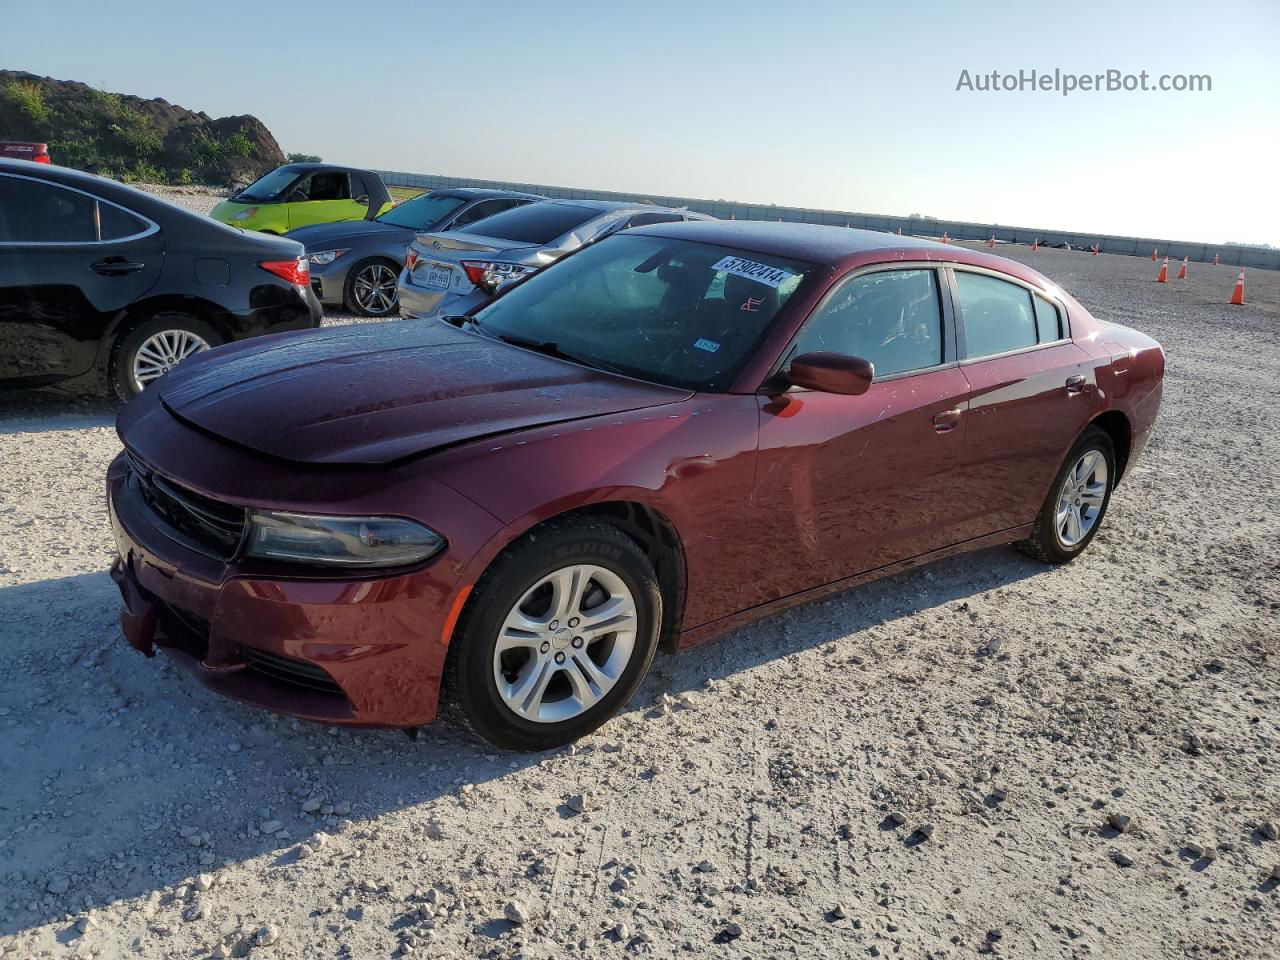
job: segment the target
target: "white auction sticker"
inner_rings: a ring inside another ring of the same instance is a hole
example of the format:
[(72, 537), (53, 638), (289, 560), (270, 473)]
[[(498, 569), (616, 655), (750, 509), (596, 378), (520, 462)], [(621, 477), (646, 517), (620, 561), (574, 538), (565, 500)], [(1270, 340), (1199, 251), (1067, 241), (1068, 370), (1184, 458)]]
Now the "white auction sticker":
[(797, 276), (795, 273), (766, 264), (732, 256), (726, 256), (711, 267), (716, 271), (722, 271), (756, 281), (776, 289), (789, 280)]

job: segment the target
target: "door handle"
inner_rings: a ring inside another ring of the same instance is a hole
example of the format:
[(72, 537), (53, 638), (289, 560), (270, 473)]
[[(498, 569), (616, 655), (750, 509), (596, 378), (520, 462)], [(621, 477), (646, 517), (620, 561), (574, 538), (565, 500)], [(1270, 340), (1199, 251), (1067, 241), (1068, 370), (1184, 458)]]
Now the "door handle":
[(1086, 384), (1086, 377), (1079, 375), (1068, 377), (1065, 383), (1066, 391), (1069, 395), (1076, 395), (1082, 393)]
[(933, 418), (934, 429), (937, 434), (947, 433), (953, 430), (959, 425), (962, 411), (959, 407), (937, 413)]
[(103, 276), (121, 276), (141, 271), (146, 267), (143, 262), (131, 261), (119, 256), (112, 256), (98, 260), (90, 265), (93, 271)]

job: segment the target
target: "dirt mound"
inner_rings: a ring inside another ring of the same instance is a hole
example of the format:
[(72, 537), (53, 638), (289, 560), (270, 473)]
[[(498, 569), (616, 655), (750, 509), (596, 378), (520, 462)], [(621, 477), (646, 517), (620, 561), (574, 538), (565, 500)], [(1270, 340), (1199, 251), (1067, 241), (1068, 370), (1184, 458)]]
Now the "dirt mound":
[(0, 70), (0, 138), (47, 142), (54, 162), (104, 175), (154, 182), (228, 184), (246, 182), (285, 162), (285, 157), (273, 135), (259, 119), (248, 115), (214, 119), (158, 98), (152, 100), (99, 90), (79, 82), (58, 80), (17, 71)]

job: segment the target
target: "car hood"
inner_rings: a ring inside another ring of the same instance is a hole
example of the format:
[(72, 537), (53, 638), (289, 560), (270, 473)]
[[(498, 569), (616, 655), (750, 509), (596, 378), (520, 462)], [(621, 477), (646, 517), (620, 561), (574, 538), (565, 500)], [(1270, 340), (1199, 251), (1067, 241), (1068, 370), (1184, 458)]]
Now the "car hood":
[(337, 248), (367, 240), (386, 240), (401, 237), (407, 245), (415, 233), (412, 229), (370, 220), (360, 220), (304, 226), (288, 231), (286, 236), (302, 243), (308, 252)]
[(294, 462), (314, 464), (384, 464), (480, 438), (542, 425), (622, 412), (682, 400), (689, 392), (640, 382), (524, 350), (438, 321), (355, 325), (251, 339), (191, 359), (154, 386), (168, 412), (200, 430), (262, 454)]

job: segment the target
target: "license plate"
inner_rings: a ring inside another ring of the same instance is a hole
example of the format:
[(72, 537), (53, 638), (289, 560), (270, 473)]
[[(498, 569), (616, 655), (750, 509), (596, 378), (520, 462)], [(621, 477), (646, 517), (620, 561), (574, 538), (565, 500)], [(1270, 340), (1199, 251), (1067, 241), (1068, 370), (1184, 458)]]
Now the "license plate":
[(448, 289), (451, 284), (452, 276), (452, 270), (446, 265), (428, 263), (418, 268), (417, 275), (420, 284), (439, 289)]

